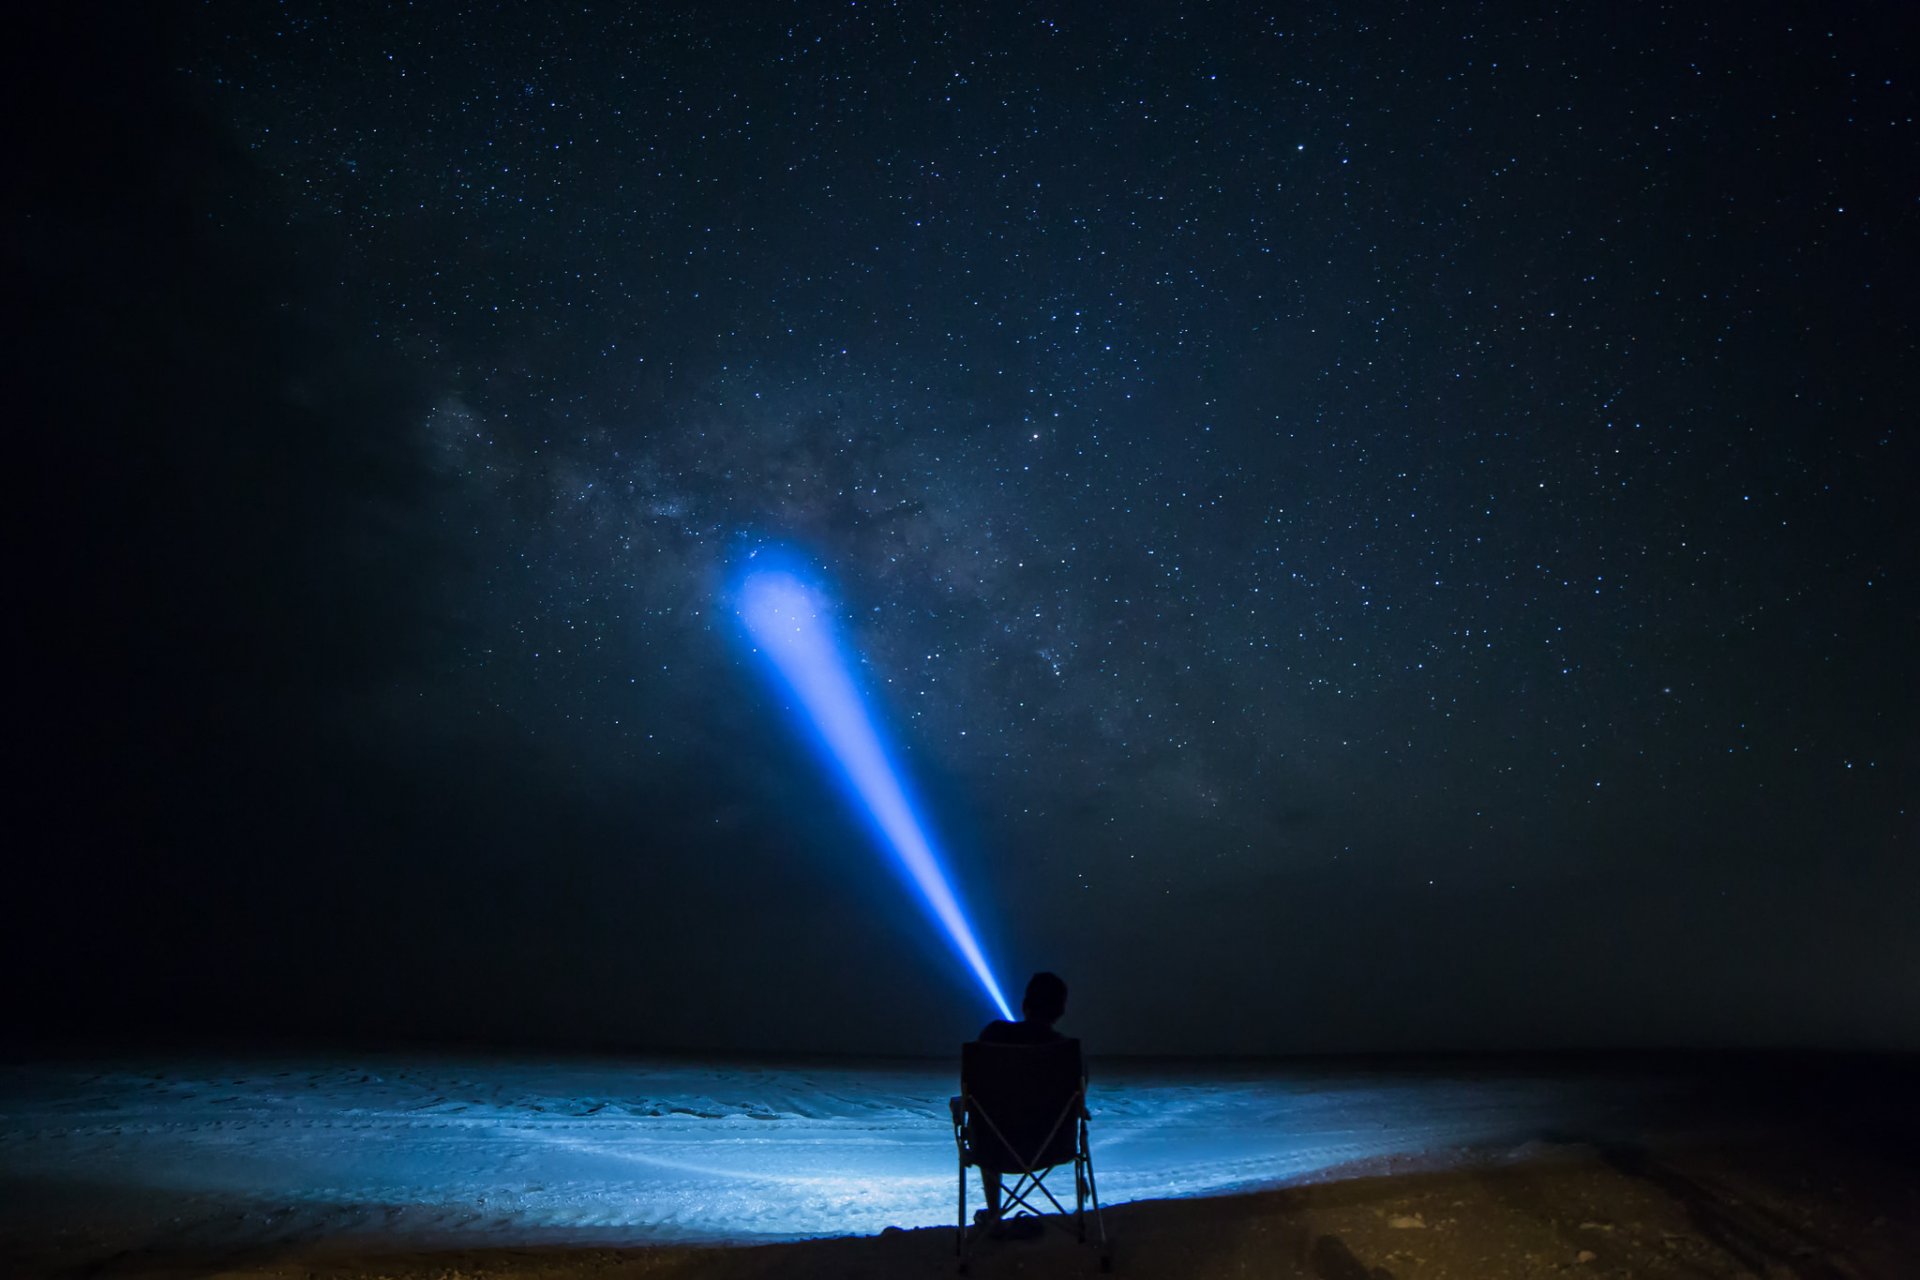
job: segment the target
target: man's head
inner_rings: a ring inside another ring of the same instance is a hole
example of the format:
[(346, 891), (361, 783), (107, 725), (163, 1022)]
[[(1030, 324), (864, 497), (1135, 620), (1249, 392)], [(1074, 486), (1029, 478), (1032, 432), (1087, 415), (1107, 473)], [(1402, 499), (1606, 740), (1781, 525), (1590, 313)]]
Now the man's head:
[(1044, 971), (1035, 974), (1028, 982), (1022, 1004), (1022, 1012), (1025, 1020), (1051, 1027), (1065, 1012), (1067, 996), (1067, 985), (1058, 975)]

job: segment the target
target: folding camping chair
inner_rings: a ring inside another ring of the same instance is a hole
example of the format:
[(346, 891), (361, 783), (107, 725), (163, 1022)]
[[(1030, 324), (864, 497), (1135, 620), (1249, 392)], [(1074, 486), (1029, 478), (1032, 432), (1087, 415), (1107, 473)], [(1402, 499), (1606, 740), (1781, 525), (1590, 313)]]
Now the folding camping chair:
[[(1087, 1243), (1086, 1208), (1091, 1202), (1103, 1272), (1111, 1269), (1111, 1256), (1098, 1203), (1088, 1138), (1084, 1072), (1079, 1040), (1066, 1039), (1038, 1044), (972, 1042), (962, 1046), (961, 1095), (952, 1099), (951, 1108), (959, 1160), (959, 1217), (956, 1250), (961, 1273), (967, 1271), (976, 1234), (967, 1221), (967, 1168), (971, 1165), (1002, 1174), (1002, 1217), (1019, 1205), (1044, 1223), (1075, 1234), (1081, 1243)], [(1064, 1221), (1069, 1212), (1043, 1180), (1053, 1169), (1069, 1162), (1073, 1165), (1076, 1195), (1071, 1227)], [(1048, 1217), (1033, 1203), (1037, 1192), (1049, 1202), (1059, 1218)]]

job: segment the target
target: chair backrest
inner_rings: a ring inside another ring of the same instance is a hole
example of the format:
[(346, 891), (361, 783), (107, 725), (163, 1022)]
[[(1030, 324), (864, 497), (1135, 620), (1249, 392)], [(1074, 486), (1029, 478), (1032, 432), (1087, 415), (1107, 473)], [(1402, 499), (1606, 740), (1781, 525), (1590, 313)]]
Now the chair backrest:
[(962, 1046), (961, 1086), (969, 1106), (969, 1143), (975, 1164), (1004, 1173), (1041, 1168), (1072, 1160), (1077, 1149), (1077, 1103), (1085, 1082), (1080, 1043), (1076, 1038), (1036, 1044), (971, 1042)]

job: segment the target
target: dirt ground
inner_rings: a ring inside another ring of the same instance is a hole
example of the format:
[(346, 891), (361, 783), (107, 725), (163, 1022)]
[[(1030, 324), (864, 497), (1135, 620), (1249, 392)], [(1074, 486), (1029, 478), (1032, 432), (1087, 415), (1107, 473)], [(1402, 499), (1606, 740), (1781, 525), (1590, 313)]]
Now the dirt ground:
[[(1249, 1195), (1129, 1204), (1105, 1212), (1114, 1274), (1141, 1277), (1312, 1277), (1321, 1280), (1511, 1280), (1534, 1277), (1801, 1278), (1805, 1280), (1899, 1280), (1920, 1275), (1920, 1167), (1859, 1148), (1649, 1151), (1636, 1147), (1540, 1142), (1476, 1169), (1399, 1175), (1390, 1166), (1350, 1171), (1308, 1186)], [(949, 1228), (749, 1247), (682, 1247), (621, 1250), (552, 1248), (394, 1254), (328, 1252), (263, 1256), (126, 1255), (63, 1274), (344, 1280), (603, 1277), (702, 1280), (787, 1276), (833, 1280), (954, 1275), (955, 1233)], [(1039, 1239), (984, 1240), (970, 1271), (977, 1277), (1046, 1277), (1100, 1274), (1100, 1252), (1058, 1232)]]

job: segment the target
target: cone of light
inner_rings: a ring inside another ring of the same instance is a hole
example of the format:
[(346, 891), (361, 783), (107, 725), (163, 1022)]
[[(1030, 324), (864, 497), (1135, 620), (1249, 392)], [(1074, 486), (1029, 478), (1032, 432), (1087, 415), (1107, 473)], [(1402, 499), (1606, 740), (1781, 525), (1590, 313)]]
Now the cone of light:
[(790, 688), (829, 755), (872, 820), (884, 844), (899, 861), (1002, 1017), (1013, 1016), (882, 743), (830, 627), (826, 603), (815, 590), (788, 572), (763, 569), (749, 574), (738, 589), (738, 614), (756, 646)]

